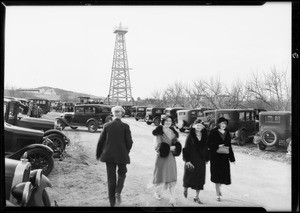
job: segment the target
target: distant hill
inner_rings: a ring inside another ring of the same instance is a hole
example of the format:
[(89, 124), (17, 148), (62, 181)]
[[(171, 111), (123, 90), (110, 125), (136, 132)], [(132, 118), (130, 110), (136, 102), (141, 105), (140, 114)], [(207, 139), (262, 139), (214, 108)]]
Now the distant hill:
[(4, 95), (7, 96), (23, 98), (45, 98), (51, 100), (57, 100), (69, 102), (77, 102), (79, 101), (78, 97), (82, 96), (86, 97), (90, 97), (92, 99), (98, 100), (100, 99), (104, 101), (105, 97), (92, 95), (91, 94), (81, 93), (65, 90), (59, 88), (55, 88), (47, 86), (43, 86), (43, 87), (32, 88), (14, 89), (5, 89), (4, 91)]

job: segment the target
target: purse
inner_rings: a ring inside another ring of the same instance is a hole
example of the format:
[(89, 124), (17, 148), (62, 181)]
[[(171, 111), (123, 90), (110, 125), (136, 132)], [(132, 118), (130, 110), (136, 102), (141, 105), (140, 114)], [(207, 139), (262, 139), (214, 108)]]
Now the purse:
[(219, 146), (219, 147), (216, 152), (220, 154), (229, 154), (229, 147), (227, 146)]

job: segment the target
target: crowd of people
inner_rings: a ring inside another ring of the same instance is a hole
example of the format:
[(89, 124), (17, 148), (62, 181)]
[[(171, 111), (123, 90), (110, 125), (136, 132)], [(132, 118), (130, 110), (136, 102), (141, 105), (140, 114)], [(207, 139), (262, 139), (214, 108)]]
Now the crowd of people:
[[(216, 195), (216, 200), (220, 202), (222, 194), (221, 189), (222, 184), (231, 185), (230, 162), (234, 163), (235, 159), (231, 144), (230, 134), (227, 128), (228, 120), (223, 117), (218, 119), (216, 127), (208, 133), (202, 120), (198, 118), (194, 122), (183, 147), (178, 140), (179, 135), (172, 125), (173, 121), (170, 116), (165, 116), (162, 120), (160, 125), (154, 129), (152, 133), (154, 137), (154, 150), (156, 153), (156, 157), (154, 165), (152, 184), (154, 188), (154, 197), (160, 201), (162, 190), (168, 190), (170, 197), (170, 205), (177, 206), (176, 202), (175, 187), (177, 183), (177, 170), (176, 159), (182, 152), (182, 158), (185, 163), (183, 179), (183, 196), (187, 198), (189, 188), (196, 191), (193, 201), (199, 204), (203, 204), (200, 198), (200, 191), (204, 189), (206, 172), (206, 163), (210, 160), (210, 180), (215, 183)], [(126, 165), (130, 163), (130, 159), (129, 154), (133, 144), (129, 125), (120, 121), (125, 110), (120, 106), (116, 106), (112, 108), (114, 120), (105, 124), (99, 138), (96, 151), (96, 159), (106, 163), (109, 201), (112, 207), (120, 205), (122, 201), (121, 194), (123, 188), (127, 170)]]

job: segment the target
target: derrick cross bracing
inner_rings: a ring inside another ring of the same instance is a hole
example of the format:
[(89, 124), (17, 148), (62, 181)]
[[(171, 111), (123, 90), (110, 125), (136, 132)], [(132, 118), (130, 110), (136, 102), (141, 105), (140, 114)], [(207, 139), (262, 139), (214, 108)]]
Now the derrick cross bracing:
[(118, 105), (120, 100), (121, 101), (132, 102), (132, 97), (130, 80), (128, 63), (127, 56), (125, 37), (125, 35), (128, 31), (128, 29), (121, 26), (121, 22), (118, 28), (117, 26), (114, 30), (114, 32), (116, 35), (115, 43), (113, 60), (111, 76), (110, 83), (109, 94), (111, 101), (117, 103)]

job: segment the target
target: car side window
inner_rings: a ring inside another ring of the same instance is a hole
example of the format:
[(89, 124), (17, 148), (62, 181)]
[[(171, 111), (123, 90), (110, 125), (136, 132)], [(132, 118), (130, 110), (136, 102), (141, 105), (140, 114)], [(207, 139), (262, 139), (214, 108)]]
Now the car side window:
[(89, 114), (94, 113), (95, 113), (95, 107), (91, 106), (85, 108), (85, 113)]
[(77, 113), (84, 113), (84, 107), (77, 107), (75, 111)]
[(239, 120), (241, 121), (245, 121), (245, 119), (244, 112), (239, 112)]
[(253, 120), (252, 117), (252, 113), (250, 112), (246, 112), (246, 121), (250, 121)]

